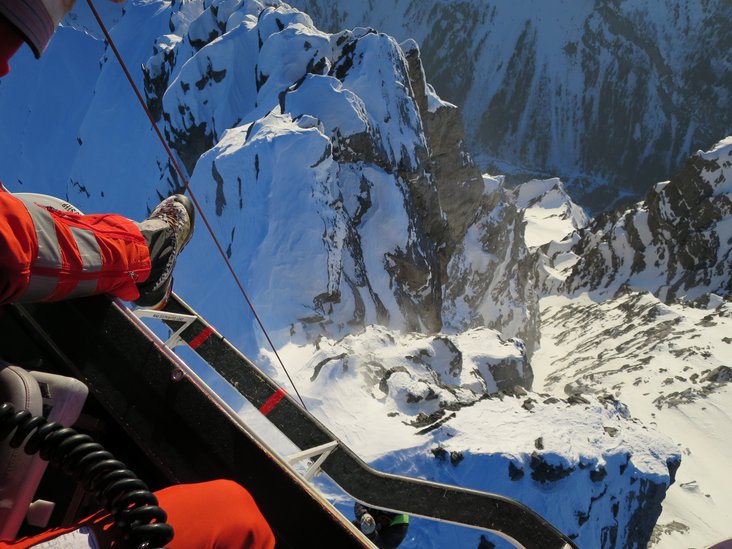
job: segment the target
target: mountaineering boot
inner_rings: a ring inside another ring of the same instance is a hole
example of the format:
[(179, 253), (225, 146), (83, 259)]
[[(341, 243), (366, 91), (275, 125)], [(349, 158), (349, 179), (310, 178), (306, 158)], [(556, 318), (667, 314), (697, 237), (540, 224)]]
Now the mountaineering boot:
[(163, 309), (170, 296), (172, 289), (172, 274), (178, 255), (188, 242), (193, 234), (195, 218), (195, 212), (192, 202), (184, 195), (177, 194), (167, 198), (160, 203), (145, 221), (138, 223), (138, 227), (145, 238), (150, 252), (151, 264), (150, 276), (142, 283), (137, 285), (141, 296), (133, 303), (140, 307), (156, 309)]
[(364, 513), (360, 518), (360, 522), (359, 527), (363, 534), (370, 538), (374, 533), (376, 529), (376, 524), (375, 520), (372, 515), (368, 513)]

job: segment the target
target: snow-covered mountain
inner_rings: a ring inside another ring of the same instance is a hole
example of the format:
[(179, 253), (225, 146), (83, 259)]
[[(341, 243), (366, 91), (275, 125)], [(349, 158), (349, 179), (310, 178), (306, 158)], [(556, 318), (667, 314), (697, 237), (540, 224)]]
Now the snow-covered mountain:
[(646, 192), (648, 182), (659, 181), (676, 171), (688, 155), (732, 133), (732, 122), (726, 114), (732, 110), (732, 6), (728, 1), (634, 0), (579, 2), (532, 0), (528, 2), (470, 0), (457, 2), (446, 0), (338, 0), (293, 0), (292, 4), (309, 13), (321, 28), (332, 30), (362, 26), (373, 27), (401, 39), (414, 38), (420, 45), (427, 72), (440, 95), (459, 105), (465, 114), (468, 148), (484, 166), (526, 180), (528, 174), (559, 175), (569, 183), (573, 195), (599, 212), (624, 192), (638, 198)]
[[(725, 335), (725, 272), (728, 162), (724, 143), (704, 156), (692, 188), (679, 179), (653, 191), (661, 197), (622, 216), (641, 219), (643, 211), (661, 211), (664, 225), (649, 237), (644, 268), (627, 253), (615, 213), (591, 222), (557, 179), (534, 180), (512, 189), (501, 176), (482, 175), (465, 150), (461, 114), (427, 83), (419, 45), (364, 28), (324, 33), (304, 14), (276, 0), (139, 1), (103, 14), (114, 26), (112, 34), (171, 144), (191, 176), (191, 187), (272, 337), (309, 409), (365, 458), (381, 469), (502, 493), (524, 501), (585, 547), (644, 547), (653, 534), (662, 544), (711, 543), (725, 531), (683, 512), (705, 496), (708, 514), (722, 525), (726, 483), (703, 473), (705, 450), (721, 457), (710, 462), (721, 469), (724, 459)], [(61, 194), (86, 211), (115, 211), (140, 220), (165, 195), (182, 188), (116, 64), (80, 5), (39, 63), (24, 51), (0, 85), (1, 152), (0, 177), (10, 189)], [(283, 385), (290, 387), (201, 224), (176, 269), (176, 291)], [(676, 267), (675, 276), (659, 285), (698, 280), (671, 231), (682, 230), (685, 204), (694, 212), (706, 201), (717, 209), (701, 230), (717, 235), (717, 263), (703, 266), (707, 313), (672, 300), (684, 293), (646, 294), (659, 272), (647, 267), (655, 256)], [(404, 547), (472, 547), (496, 541), (482, 533), (415, 519)], [(698, 422), (713, 422), (712, 438), (674, 419), (680, 410)], [(323, 480), (321, 488), (348, 514), (348, 499)], [(676, 474), (688, 479), (671, 487), (673, 510), (661, 505)], [(698, 345), (691, 365), (681, 349)], [(625, 361), (610, 372), (603, 366), (610, 358)], [(605, 283), (611, 279), (629, 281), (619, 290)], [(706, 402), (718, 406), (715, 416), (706, 416)], [(610, 239), (615, 255), (601, 251)], [(676, 397), (689, 389), (695, 398)], [(656, 408), (646, 401), (653, 390)]]
[(633, 416), (669, 435), (680, 447), (683, 463), (674, 486), (670, 489), (652, 539), (657, 547), (703, 547), (729, 537), (730, 487), (719, 483), (714, 472), (730, 461), (730, 380), (730, 258), (732, 137), (725, 139), (710, 150), (693, 155), (670, 181), (655, 184), (641, 204), (607, 213), (565, 239), (544, 244), (539, 253), (539, 267), (546, 291), (540, 302), (542, 348), (533, 356), (534, 389), (569, 394), (609, 393), (628, 406)]
[[(732, 261), (729, 244), (732, 238), (732, 139), (728, 138), (707, 152), (700, 152), (688, 159), (680, 172), (669, 181), (657, 184), (646, 196), (644, 201), (627, 210), (618, 210), (601, 215), (585, 230), (580, 232), (578, 243), (570, 249), (577, 257), (566, 282), (567, 287), (572, 293), (582, 289), (614, 293), (622, 286), (650, 292), (665, 302), (702, 300), (706, 304), (711, 299), (716, 303), (732, 291)], [(562, 253), (554, 249), (551, 254)]]

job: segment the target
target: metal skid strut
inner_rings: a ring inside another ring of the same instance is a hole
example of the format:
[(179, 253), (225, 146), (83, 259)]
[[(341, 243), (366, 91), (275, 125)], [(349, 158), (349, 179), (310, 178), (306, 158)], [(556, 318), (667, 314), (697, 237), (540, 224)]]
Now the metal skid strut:
[(338, 447), (338, 441), (333, 441), (328, 443), (314, 447), (310, 449), (295, 453), (285, 457), (285, 459), (290, 465), (294, 465), (298, 462), (318, 456), (318, 458), (314, 461), (303, 475), (304, 478), (309, 481), (320, 472), (320, 467), (332, 452)]
[(154, 318), (163, 321), (181, 322), (181, 326), (163, 343), (171, 350), (176, 347), (182, 345), (188, 345), (188, 342), (181, 337), (182, 332), (188, 328), (198, 317), (194, 315), (178, 313), (173, 313), (169, 312), (143, 308), (139, 308), (133, 311), (133, 314), (139, 318)]

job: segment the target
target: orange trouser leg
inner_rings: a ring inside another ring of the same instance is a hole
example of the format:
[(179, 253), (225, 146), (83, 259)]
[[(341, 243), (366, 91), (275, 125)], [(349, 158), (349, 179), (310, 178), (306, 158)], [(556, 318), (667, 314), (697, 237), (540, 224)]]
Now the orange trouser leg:
[[(106, 293), (129, 301), (139, 297), (136, 284), (144, 281), (150, 274), (150, 259), (147, 243), (134, 222), (115, 214), (78, 215), (64, 212), (49, 211), (34, 204), (25, 204), (11, 194), (0, 190), (0, 304), (9, 302), (48, 301)], [(50, 226), (37, 226), (28, 208), (36, 214), (43, 213), (50, 221)], [(27, 288), (41, 281), (44, 292), (33, 292)], [(44, 245), (39, 247), (38, 230), (52, 238), (45, 238)], [(86, 238), (85, 249), (79, 250), (79, 238)]]
[[(275, 545), (274, 535), (250, 494), (237, 483), (227, 480), (217, 480), (196, 484), (184, 484), (166, 488), (155, 493), (160, 505), (168, 515), (168, 522), (174, 529), (176, 537), (166, 546), (171, 549), (273, 549)], [(51, 540), (78, 529), (82, 526), (90, 527), (96, 532), (100, 546), (105, 549), (122, 547), (114, 540), (118, 534), (109, 515), (99, 513), (71, 527), (53, 530), (13, 542), (0, 542), (0, 549), (26, 549), (42, 542)]]
[(36, 233), (31, 219), (27, 211), (19, 201), (6, 192), (0, 191), (0, 303), (13, 301), (23, 294), (29, 282), (30, 274), (30, 268), (37, 250)]
[(250, 494), (237, 483), (227, 480), (218, 480), (199, 484), (173, 486), (156, 492), (160, 505), (168, 514), (168, 521), (176, 532), (173, 541), (167, 546), (171, 549), (271, 549), (276, 545), (274, 535)]

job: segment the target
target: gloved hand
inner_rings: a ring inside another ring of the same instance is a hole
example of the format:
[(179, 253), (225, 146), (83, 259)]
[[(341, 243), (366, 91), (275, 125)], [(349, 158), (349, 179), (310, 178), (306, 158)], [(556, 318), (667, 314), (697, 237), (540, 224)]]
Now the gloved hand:
[[(0, 13), (22, 33), (36, 57), (40, 57), (50, 41), (54, 31), (66, 13), (72, 9), (76, 0), (0, 0)], [(125, 0), (111, 0), (116, 3), (122, 2)]]
[(364, 513), (361, 517), (360, 522), (360, 530), (367, 536), (369, 536), (375, 532), (376, 527), (376, 523), (372, 515), (368, 513)]

